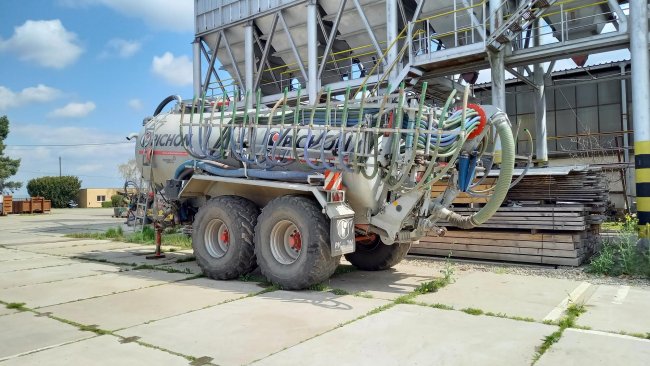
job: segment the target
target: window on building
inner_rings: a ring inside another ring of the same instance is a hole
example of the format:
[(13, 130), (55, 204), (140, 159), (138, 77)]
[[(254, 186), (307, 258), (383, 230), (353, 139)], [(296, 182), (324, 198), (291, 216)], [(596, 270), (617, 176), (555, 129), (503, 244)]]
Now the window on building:
[(106, 196), (104, 195), (98, 195), (97, 197), (97, 201), (100, 202), (105, 202), (106, 200)]

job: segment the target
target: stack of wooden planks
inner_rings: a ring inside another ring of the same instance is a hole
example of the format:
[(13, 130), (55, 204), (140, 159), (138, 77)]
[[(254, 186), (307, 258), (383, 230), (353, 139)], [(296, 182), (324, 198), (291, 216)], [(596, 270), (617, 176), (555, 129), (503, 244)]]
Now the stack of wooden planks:
[[(577, 204), (569, 204), (565, 205), (544, 205), (528, 206), (502, 207), (485, 223), (480, 226), (481, 228), (500, 229), (535, 230), (578, 231), (585, 231), (588, 227), (588, 218), (589, 214), (585, 206)], [(459, 207), (455, 207), (454, 211), (463, 215), (470, 215), (478, 211), (480, 208)], [(442, 226), (449, 226), (449, 223), (443, 221), (438, 223)]]
[[(507, 205), (500, 208), (494, 216), (479, 227), (472, 230), (460, 230), (450, 226), (447, 222), (438, 222), (438, 225), (447, 227), (449, 231), (445, 237), (425, 237), (419, 243), (412, 246), (410, 253), (415, 254), (435, 255), (544, 264), (565, 265), (577, 266), (592, 253), (593, 244), (599, 231), (599, 226), (606, 218), (604, 214), (608, 203), (608, 192), (605, 173), (599, 168), (581, 167), (546, 168), (533, 170), (514, 187), (510, 189), (505, 201)], [(454, 201), (453, 211), (463, 215), (470, 215), (479, 210), (484, 202), (470, 196), (460, 197)], [(434, 186), (434, 196), (445, 190)]]
[(609, 199), (609, 193), (606, 176), (601, 168), (587, 168), (580, 170), (574, 170), (565, 175), (544, 175), (526, 176), (515, 186), (509, 190), (507, 199), (524, 203), (544, 203), (569, 205), (578, 204), (586, 207), (590, 216), (588, 220), (590, 224), (601, 224), (606, 219), (605, 214)]
[(445, 256), (450, 255), (454, 257), (509, 261), (530, 263), (575, 266), (580, 265), (591, 249), (589, 233), (530, 233), (499, 230), (462, 230), (450, 229), (444, 237), (425, 237), (411, 247), (410, 254)]

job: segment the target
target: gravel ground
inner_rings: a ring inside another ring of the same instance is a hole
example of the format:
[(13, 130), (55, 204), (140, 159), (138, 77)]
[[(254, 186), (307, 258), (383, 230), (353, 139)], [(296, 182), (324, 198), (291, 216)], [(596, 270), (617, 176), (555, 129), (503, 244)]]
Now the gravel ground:
[[(650, 288), (650, 279), (629, 277), (629, 276), (612, 277), (587, 273), (585, 265), (578, 267), (529, 265), (487, 261), (467, 260), (453, 258), (448, 260), (453, 266), (455, 273), (470, 271), (475, 271), (512, 274), (574, 280), (579, 281), (584, 281), (598, 285), (624, 285), (647, 288)], [(448, 259), (437, 257), (414, 256), (409, 255), (402, 263), (415, 266), (443, 266)]]

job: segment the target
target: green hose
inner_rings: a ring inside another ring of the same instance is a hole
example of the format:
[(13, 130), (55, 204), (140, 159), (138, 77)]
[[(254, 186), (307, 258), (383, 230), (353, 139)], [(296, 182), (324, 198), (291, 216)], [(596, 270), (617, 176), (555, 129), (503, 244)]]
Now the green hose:
[(484, 223), (495, 214), (504, 200), (509, 189), (513, 174), (515, 157), (515, 143), (507, 116), (502, 112), (498, 112), (493, 118), (492, 123), (496, 128), (502, 144), (503, 157), (499, 177), (495, 187), (494, 193), (484, 207), (474, 214), (470, 216), (463, 216), (443, 208), (440, 215), (453, 225), (463, 229), (470, 229)]

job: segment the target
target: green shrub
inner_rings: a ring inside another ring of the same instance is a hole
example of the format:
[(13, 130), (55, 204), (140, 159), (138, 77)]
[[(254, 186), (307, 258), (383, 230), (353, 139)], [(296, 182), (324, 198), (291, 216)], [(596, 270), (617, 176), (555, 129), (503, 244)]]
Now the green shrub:
[(613, 276), (627, 275), (636, 276), (645, 276), (650, 278), (650, 251), (641, 249), (637, 245), (638, 236), (636, 230), (638, 220), (628, 215), (614, 238), (608, 238), (603, 242), (599, 252), (593, 257), (587, 269), (589, 272)]
[(112, 204), (113, 203), (109, 201), (105, 201), (101, 203), (101, 207), (104, 208), (109, 208), (113, 207)]
[(112, 207), (126, 207), (126, 201), (124, 196), (123, 195), (115, 194), (117, 195), (112, 195), (111, 198)]
[(47, 176), (29, 180), (27, 186), (27, 190), (30, 196), (35, 197), (43, 197), (52, 201), (52, 207), (59, 208), (65, 207), (70, 200), (76, 200), (79, 191), (81, 186), (81, 182), (77, 176)]

